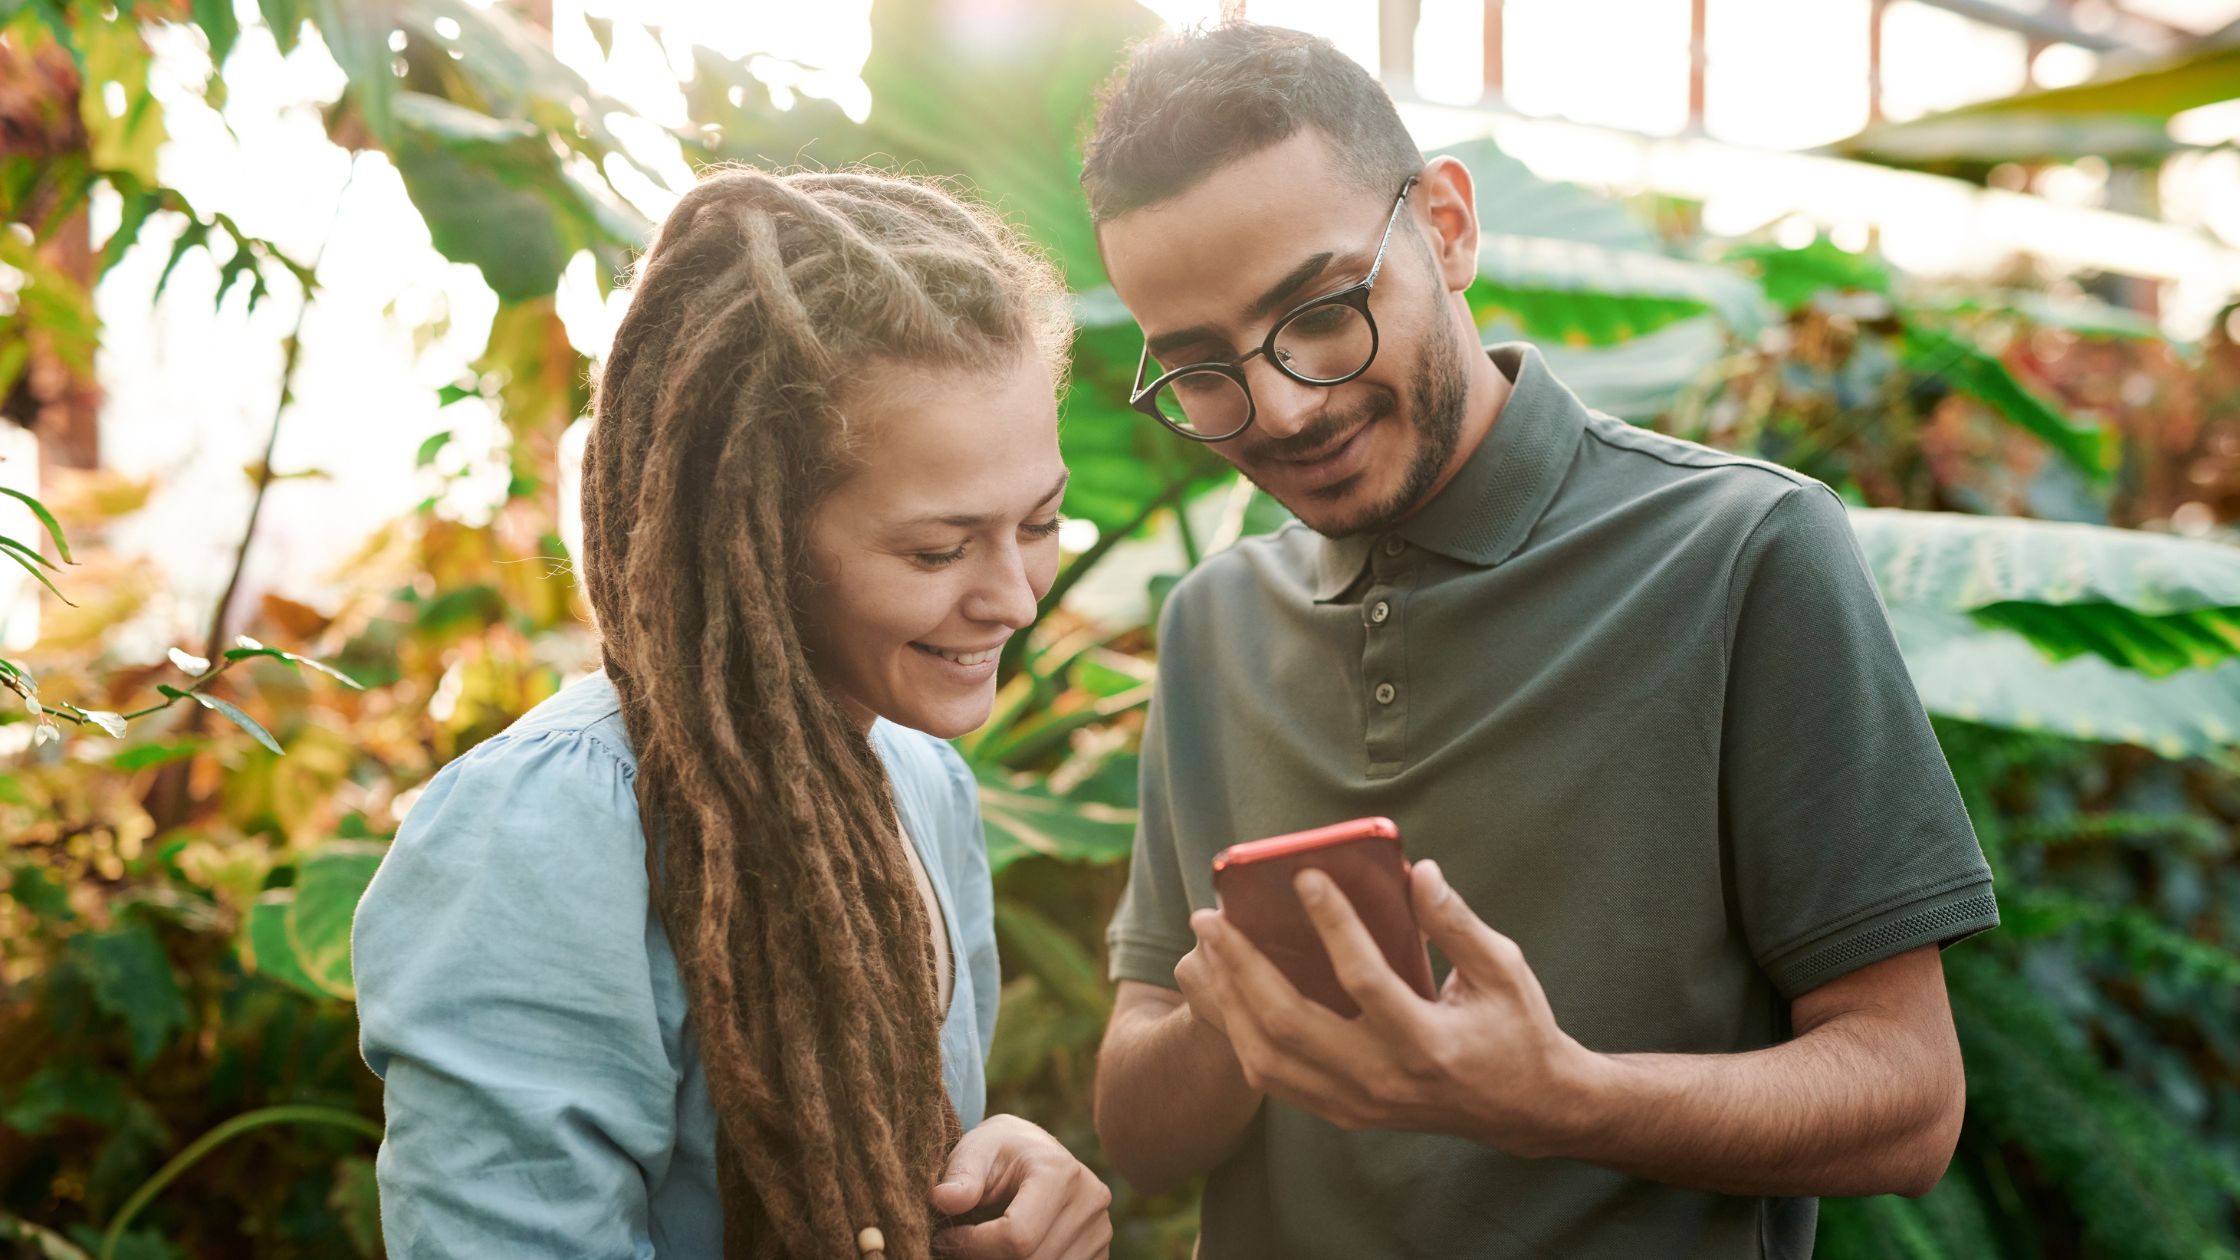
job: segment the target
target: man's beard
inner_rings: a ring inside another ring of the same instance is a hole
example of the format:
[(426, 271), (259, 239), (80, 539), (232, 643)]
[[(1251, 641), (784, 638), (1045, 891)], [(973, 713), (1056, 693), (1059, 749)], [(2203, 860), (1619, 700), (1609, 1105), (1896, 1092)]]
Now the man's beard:
[[(1388, 530), (1418, 508), (1454, 454), (1459, 441), (1467, 393), (1467, 372), (1448, 323), (1451, 316), (1443, 303), (1434, 302), (1432, 328), (1438, 330), (1429, 341), (1421, 368), (1409, 386), (1408, 424), (1418, 440), (1402, 481), (1392, 494), (1348, 520), (1317, 523), (1300, 510), (1309, 504), (1289, 503), (1284, 505), (1317, 532), (1333, 539)], [(1360, 407), (1341, 414), (1325, 414), (1295, 436), (1257, 445), (1251, 453), (1251, 466), (1270, 459), (1295, 459), (1327, 448), (1334, 439), (1388, 418), (1397, 404), (1391, 391), (1379, 388)], [(1310, 501), (1329, 493), (1309, 492)]]

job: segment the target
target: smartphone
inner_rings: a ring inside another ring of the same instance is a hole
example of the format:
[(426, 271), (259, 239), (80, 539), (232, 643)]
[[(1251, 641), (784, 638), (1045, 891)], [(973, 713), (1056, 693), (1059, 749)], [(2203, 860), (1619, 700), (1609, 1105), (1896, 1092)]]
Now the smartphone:
[(1426, 1000), (1435, 997), (1428, 952), (1413, 915), (1408, 872), (1397, 825), (1388, 818), (1370, 817), (1229, 846), (1212, 859), (1216, 898), (1222, 913), (1265, 953), (1301, 993), (1350, 1020), (1361, 1008), (1343, 988), (1319, 936), (1296, 894), (1293, 881), (1297, 872), (1310, 867), (1323, 871), (1342, 891), (1397, 974)]

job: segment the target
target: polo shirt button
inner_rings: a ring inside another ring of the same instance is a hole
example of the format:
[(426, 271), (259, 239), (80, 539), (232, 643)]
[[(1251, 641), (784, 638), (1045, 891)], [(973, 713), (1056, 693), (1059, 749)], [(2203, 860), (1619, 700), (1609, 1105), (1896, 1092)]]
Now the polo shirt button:
[(1397, 557), (1404, 551), (1406, 544), (1404, 540), (1396, 536), (1386, 537), (1382, 545), (1383, 553), (1389, 557)]
[(1396, 688), (1390, 682), (1384, 682), (1377, 685), (1374, 692), (1374, 696), (1377, 702), (1382, 705), (1390, 705), (1396, 697)]
[(1388, 601), (1380, 600), (1375, 603), (1370, 612), (1370, 622), (1380, 625), (1387, 621), (1390, 615), (1390, 607)]

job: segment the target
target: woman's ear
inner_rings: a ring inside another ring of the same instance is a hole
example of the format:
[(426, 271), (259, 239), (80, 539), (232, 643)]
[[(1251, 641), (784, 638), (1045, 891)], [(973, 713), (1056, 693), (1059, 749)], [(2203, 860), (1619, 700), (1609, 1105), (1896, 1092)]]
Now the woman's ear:
[(1440, 156), (1425, 165), (1411, 199), (1417, 203), (1415, 212), (1447, 289), (1456, 293), (1466, 289), (1478, 274), (1479, 227), (1475, 209), (1474, 185), (1468, 168), (1453, 156)]

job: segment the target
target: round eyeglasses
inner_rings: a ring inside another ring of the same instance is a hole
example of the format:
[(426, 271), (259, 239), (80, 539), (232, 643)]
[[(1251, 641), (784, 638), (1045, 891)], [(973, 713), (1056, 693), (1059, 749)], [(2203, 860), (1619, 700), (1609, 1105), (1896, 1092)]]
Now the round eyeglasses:
[(1361, 282), (1295, 306), (1275, 322), (1261, 346), (1230, 360), (1185, 364), (1145, 382), (1153, 363), (1146, 343), (1130, 397), (1131, 405), (1185, 437), (1208, 443), (1230, 439), (1250, 426), (1257, 412), (1243, 368), (1254, 356), (1264, 356), (1284, 375), (1303, 384), (1330, 388), (1355, 379), (1372, 366), (1380, 341), (1369, 303), (1402, 206), (1419, 177), (1411, 175), (1398, 192), (1370, 271)]

